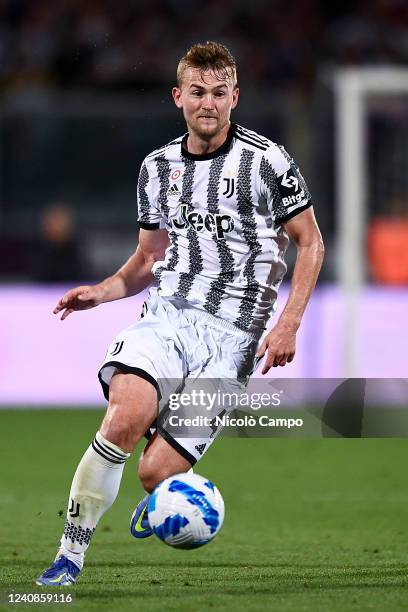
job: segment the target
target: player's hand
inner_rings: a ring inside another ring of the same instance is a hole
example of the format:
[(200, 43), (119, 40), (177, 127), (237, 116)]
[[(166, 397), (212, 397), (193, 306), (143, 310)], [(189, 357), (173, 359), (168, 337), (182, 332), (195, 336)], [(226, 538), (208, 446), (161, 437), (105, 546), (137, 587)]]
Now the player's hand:
[(104, 289), (100, 284), (93, 286), (80, 286), (72, 289), (65, 294), (59, 301), (53, 311), (54, 315), (62, 311), (61, 321), (65, 319), (74, 311), (90, 309), (97, 306), (104, 301)]
[(271, 367), (284, 366), (292, 361), (294, 357), (296, 348), (296, 332), (289, 328), (281, 326), (278, 323), (265, 338), (258, 350), (256, 354), (257, 357), (263, 357), (267, 352), (267, 357), (263, 365), (262, 374), (266, 374), (270, 369)]

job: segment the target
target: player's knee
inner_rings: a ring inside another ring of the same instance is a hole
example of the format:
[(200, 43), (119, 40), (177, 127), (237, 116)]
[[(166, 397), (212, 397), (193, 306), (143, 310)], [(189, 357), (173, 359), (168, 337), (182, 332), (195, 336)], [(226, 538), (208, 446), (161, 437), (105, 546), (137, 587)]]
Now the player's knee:
[(112, 379), (109, 389), (109, 405), (100, 430), (102, 435), (111, 442), (117, 445), (125, 452), (132, 452), (140, 439), (145, 433), (156, 414), (157, 392), (151, 384), (137, 377), (123, 374), (115, 374)]
[(110, 442), (118, 446), (122, 450), (127, 453), (132, 453), (136, 445), (141, 436), (137, 431), (133, 431), (131, 425), (125, 422), (122, 422), (118, 419), (109, 419), (108, 421), (104, 420), (100, 429), (101, 434)]
[(132, 452), (143, 434), (138, 424), (127, 409), (126, 406), (122, 406), (120, 402), (115, 401), (115, 398), (110, 397), (109, 408), (107, 412), (100, 428), (101, 434), (110, 442), (116, 445), (125, 452)]
[(108, 422), (104, 421), (101, 426), (100, 431), (103, 437), (117, 446), (126, 453), (131, 453), (134, 451), (135, 447), (141, 436), (136, 432), (134, 432), (124, 423), (119, 422), (115, 419)]

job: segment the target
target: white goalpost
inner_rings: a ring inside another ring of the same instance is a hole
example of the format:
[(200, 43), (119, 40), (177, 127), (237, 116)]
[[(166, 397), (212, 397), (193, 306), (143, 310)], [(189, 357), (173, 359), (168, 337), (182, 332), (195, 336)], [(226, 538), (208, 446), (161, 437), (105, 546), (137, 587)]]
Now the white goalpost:
[[(408, 68), (391, 67), (378, 67), (342, 69), (335, 72), (335, 113), (336, 141), (335, 164), (337, 213), (337, 233), (336, 256), (337, 278), (344, 301), (344, 319), (342, 323), (342, 368), (344, 377), (354, 377), (359, 375), (358, 345), (358, 308), (360, 294), (366, 280), (366, 264), (365, 233), (368, 215), (367, 187), (368, 183), (367, 168), (367, 118), (370, 96), (388, 96), (408, 94)], [(408, 155), (408, 142), (405, 154)]]

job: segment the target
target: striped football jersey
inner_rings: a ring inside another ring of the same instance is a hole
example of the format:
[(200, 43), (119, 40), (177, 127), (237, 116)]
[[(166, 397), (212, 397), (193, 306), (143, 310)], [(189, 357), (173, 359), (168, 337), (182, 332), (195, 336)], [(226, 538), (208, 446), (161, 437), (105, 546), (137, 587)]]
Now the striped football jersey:
[(296, 164), (283, 147), (256, 133), (232, 123), (225, 143), (214, 152), (201, 155), (189, 153), (184, 146), (187, 135), (178, 138), (147, 156), (142, 164), (138, 185), (138, 219), (141, 229), (167, 228), (170, 240), (164, 260), (154, 263), (153, 272), (158, 282), (160, 295), (185, 299), (190, 304), (233, 323), (240, 329), (257, 333), (261, 332), (274, 309), (279, 286), (286, 271), (284, 256), (290, 240), (282, 224), (312, 205), (307, 186)]

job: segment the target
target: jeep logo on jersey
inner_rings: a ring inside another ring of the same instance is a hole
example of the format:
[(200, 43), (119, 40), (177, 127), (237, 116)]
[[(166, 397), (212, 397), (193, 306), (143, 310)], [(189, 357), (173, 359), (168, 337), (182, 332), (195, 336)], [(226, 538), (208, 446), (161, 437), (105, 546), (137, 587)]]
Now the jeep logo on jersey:
[(208, 213), (204, 215), (195, 211), (188, 212), (188, 205), (183, 204), (180, 208), (180, 214), (178, 218), (171, 220), (171, 223), (174, 228), (183, 229), (190, 227), (196, 231), (199, 232), (206, 230), (210, 233), (215, 235), (220, 239), (224, 238), (224, 234), (231, 232), (234, 228), (234, 221), (229, 215), (225, 215)]

